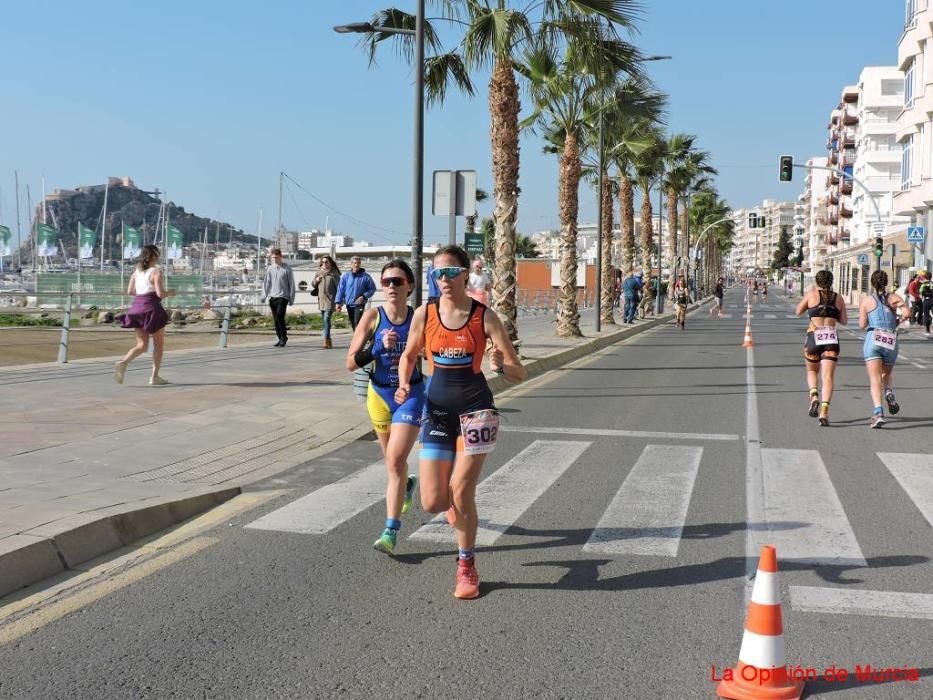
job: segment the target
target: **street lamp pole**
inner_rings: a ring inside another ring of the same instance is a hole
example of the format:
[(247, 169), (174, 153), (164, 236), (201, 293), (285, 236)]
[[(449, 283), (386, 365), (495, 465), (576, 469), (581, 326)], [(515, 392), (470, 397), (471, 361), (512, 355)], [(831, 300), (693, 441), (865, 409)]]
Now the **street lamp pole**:
[(661, 173), (659, 177), (658, 186), (659, 201), (658, 210), (657, 263), (658, 261), (657, 272), (656, 307), (657, 314), (659, 317), (662, 311), (661, 288), (662, 262), (662, 253), (663, 231), (662, 227), (663, 219), (663, 192), (664, 170), (662, 165)]
[(401, 34), (415, 37), (415, 80), (413, 172), (411, 263), (416, 282), (413, 294), (413, 301), (416, 308), (421, 305), (422, 295), (423, 254), (423, 212), (424, 188), (424, 78), (425, 0), (416, 0), (416, 16), (415, 29), (394, 28), (374, 25), (364, 22), (335, 26), (334, 31), (338, 33), (366, 33)]
[(605, 166), (604, 161), (604, 126), (603, 109), (599, 113), (598, 144), (598, 162), (599, 166), (597, 206), (597, 250), (596, 281), (595, 330), (598, 334), (601, 330), (602, 292), (602, 273), (603, 255), (602, 251), (603, 233), (603, 195)]

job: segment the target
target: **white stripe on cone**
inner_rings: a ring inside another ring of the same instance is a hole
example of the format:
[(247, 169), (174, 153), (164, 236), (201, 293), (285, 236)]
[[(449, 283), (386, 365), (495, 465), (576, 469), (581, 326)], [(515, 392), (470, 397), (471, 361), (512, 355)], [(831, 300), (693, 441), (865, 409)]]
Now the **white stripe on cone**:
[(739, 654), (739, 660), (743, 663), (760, 669), (785, 666), (785, 651), (783, 634), (775, 636), (757, 634), (745, 629), (743, 639)]
[(755, 579), (751, 600), (756, 603), (764, 605), (781, 605), (778, 577), (776, 573), (762, 571), (758, 569)]

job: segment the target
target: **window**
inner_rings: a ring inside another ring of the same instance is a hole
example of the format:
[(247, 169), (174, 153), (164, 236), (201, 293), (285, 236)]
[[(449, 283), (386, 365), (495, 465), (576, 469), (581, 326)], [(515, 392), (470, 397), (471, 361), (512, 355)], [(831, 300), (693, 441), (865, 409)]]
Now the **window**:
[(914, 26), (917, 9), (917, 0), (906, 0), (905, 27), (910, 27)]
[(883, 79), (881, 82), (881, 92), (882, 96), (893, 96), (902, 95), (904, 90), (904, 83), (903, 79)]
[(911, 185), (912, 165), (912, 152), (914, 136), (911, 134), (903, 144), (901, 167), (901, 191), (909, 190)]
[(860, 289), (864, 292), (868, 291), (869, 287), (869, 274), (870, 266), (866, 265), (861, 267), (861, 276)]
[(904, 104), (905, 108), (909, 108), (913, 106), (914, 88), (914, 73), (915, 65), (912, 60), (909, 66), (905, 73), (904, 80)]

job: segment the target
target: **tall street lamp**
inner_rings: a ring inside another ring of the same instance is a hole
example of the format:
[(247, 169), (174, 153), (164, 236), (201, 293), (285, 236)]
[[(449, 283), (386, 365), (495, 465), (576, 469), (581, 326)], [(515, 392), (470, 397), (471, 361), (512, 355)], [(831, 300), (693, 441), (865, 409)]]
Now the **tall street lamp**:
[[(604, 214), (602, 205), (605, 167), (604, 160), (605, 156), (604, 139), (604, 111), (611, 105), (603, 104), (599, 110), (598, 141), (598, 157), (599, 169), (597, 191), (597, 254), (595, 320), (595, 332), (601, 332), (602, 288), (602, 255), (603, 221)], [(673, 56), (657, 55), (643, 58), (640, 62), (668, 60)]]
[(425, 0), (416, 0), (416, 22), (415, 29), (391, 28), (364, 22), (334, 26), (334, 31), (340, 33), (375, 33), (409, 35), (415, 37), (415, 72), (413, 178), (411, 260), (416, 282), (413, 295), (414, 308), (420, 306), (422, 297), (423, 249), (424, 151), (424, 45), (425, 31), (424, 27), (425, 7)]

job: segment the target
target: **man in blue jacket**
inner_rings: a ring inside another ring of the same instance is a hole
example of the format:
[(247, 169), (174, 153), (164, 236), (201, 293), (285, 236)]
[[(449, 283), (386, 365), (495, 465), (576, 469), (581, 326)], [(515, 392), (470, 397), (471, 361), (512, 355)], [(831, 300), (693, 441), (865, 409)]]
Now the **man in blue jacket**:
[(343, 273), (339, 282), (335, 299), (335, 308), (338, 313), (342, 308), (345, 304), (351, 327), (355, 329), (362, 315), (368, 300), (375, 294), (376, 290), (374, 281), (361, 265), (361, 258), (355, 255), (351, 260), (350, 270)]
[(624, 298), (623, 323), (633, 324), (637, 312), (640, 293), (643, 285), (642, 283), (641, 272), (636, 276), (631, 270), (622, 283), (622, 293)]

